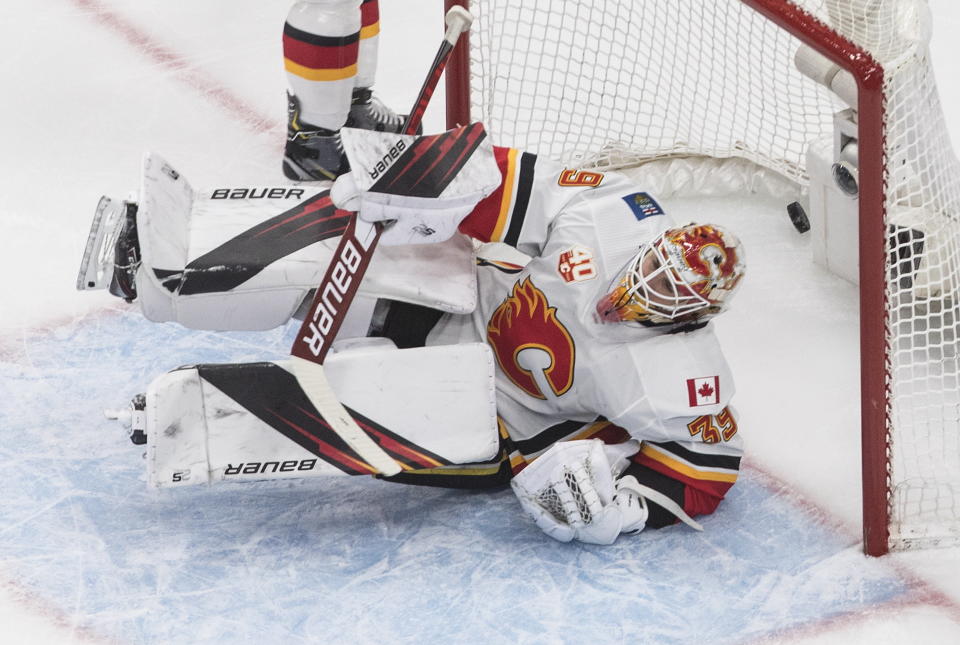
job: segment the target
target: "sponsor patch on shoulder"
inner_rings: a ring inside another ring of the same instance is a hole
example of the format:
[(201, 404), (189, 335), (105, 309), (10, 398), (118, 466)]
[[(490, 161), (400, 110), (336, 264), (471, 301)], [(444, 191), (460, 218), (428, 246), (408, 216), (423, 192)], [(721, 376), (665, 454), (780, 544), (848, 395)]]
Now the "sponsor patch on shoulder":
[(625, 196), (622, 198), (632, 210), (637, 220), (640, 221), (651, 216), (663, 215), (664, 211), (656, 201), (647, 192), (639, 192)]
[(697, 407), (718, 404), (720, 400), (719, 391), (719, 376), (711, 376), (709, 377), (695, 378), (686, 380), (688, 399), (690, 407)]

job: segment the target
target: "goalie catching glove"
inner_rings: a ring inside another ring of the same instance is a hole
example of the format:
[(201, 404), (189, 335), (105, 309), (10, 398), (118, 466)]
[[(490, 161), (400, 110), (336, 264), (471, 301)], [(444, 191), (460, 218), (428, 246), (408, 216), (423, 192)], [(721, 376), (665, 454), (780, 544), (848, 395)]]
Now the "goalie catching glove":
[(627, 458), (638, 451), (638, 444), (634, 441), (608, 446), (598, 439), (557, 442), (511, 480), (511, 485), (523, 508), (547, 535), (562, 542), (568, 542), (574, 539), (592, 544), (612, 544), (620, 533), (636, 533), (644, 528), (648, 515), (646, 500), (635, 491), (623, 487), (616, 477), (627, 463)]
[(684, 523), (698, 531), (704, 530), (678, 504), (662, 493), (639, 483), (634, 476), (617, 477), (629, 463), (628, 458), (638, 451), (640, 445), (635, 440), (613, 445), (595, 439), (558, 442), (513, 478), (511, 485), (523, 508), (547, 535), (564, 543), (574, 539), (587, 543), (611, 545), (621, 533), (638, 533), (644, 529), (649, 515), (648, 500), (664, 508)]
[(501, 184), (501, 175), (495, 160), (492, 147), (481, 124), (477, 123), (436, 135), (418, 137), (344, 128), (341, 132), (344, 147), (352, 171), (338, 178), (331, 190), (331, 198), (339, 208), (358, 212), (361, 219), (370, 222), (388, 222), (380, 243), (391, 245), (442, 242), (455, 234), (460, 223), (482, 199), (492, 193)]

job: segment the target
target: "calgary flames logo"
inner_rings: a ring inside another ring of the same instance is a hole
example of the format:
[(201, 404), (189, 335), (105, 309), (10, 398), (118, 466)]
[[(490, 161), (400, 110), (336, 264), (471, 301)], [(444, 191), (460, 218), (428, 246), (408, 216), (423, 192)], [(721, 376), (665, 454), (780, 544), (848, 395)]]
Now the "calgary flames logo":
[[(511, 295), (503, 301), (491, 317), (487, 327), (488, 342), (493, 349), (500, 367), (513, 383), (533, 397), (541, 399), (547, 398), (538, 382), (546, 381), (555, 396), (560, 396), (572, 388), (574, 375), (575, 349), (572, 337), (565, 326), (557, 319), (555, 307), (551, 307), (542, 291), (535, 287), (528, 278), (514, 285)], [(539, 359), (544, 366), (536, 365)]]

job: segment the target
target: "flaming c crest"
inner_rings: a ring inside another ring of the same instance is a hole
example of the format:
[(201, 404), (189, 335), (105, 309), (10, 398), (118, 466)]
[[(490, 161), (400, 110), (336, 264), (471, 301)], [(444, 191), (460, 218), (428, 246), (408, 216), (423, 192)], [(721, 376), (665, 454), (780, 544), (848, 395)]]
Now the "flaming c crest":
[(528, 278), (515, 284), (509, 297), (504, 300), (492, 315), (487, 326), (487, 340), (493, 349), (500, 367), (513, 383), (532, 396), (541, 399), (546, 398), (533, 373), (519, 364), (519, 353), (526, 349), (538, 349), (549, 355), (550, 365), (541, 371), (555, 396), (560, 396), (572, 388), (574, 375), (575, 349), (572, 337), (566, 327), (557, 319), (555, 307), (550, 306), (545, 295)]

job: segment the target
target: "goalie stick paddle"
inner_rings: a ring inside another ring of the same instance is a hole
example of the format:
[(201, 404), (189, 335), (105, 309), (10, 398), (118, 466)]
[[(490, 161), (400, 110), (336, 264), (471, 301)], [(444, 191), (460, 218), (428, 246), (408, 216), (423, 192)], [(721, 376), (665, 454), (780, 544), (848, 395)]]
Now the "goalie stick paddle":
[[(398, 474), (402, 467), (363, 431), (339, 401), (329, 385), (322, 364), (353, 300), (384, 228), (383, 223), (372, 224), (359, 219), (354, 212), (325, 274), (316, 291), (308, 313), (299, 329), (291, 351), (293, 371), (308, 398), (330, 426), (352, 449), (381, 474), (389, 476)], [(447, 27), (444, 38), (414, 105), (404, 124), (403, 134), (414, 134), (459, 37), (472, 24), (473, 16), (464, 7), (454, 6), (444, 17)]]

